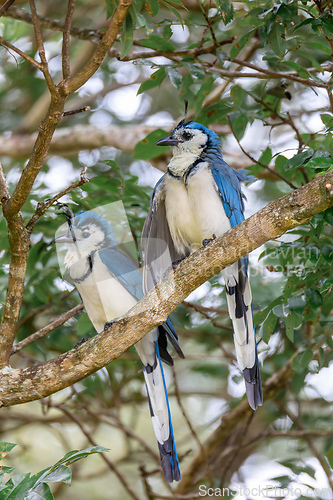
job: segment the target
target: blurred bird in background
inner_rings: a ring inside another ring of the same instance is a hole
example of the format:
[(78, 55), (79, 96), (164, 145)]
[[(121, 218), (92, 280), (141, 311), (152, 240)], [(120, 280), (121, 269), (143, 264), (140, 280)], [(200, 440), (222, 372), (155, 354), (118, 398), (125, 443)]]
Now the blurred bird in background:
[[(123, 315), (143, 297), (141, 272), (132, 260), (117, 249), (117, 242), (113, 229), (103, 216), (93, 211), (80, 212), (74, 216), (68, 206), (63, 204), (59, 206), (64, 210), (68, 224), (68, 231), (55, 239), (56, 244), (62, 243), (66, 245), (65, 265), (81, 297), (88, 315), (97, 332), (103, 331), (105, 324)], [(158, 444), (163, 472), (168, 482), (179, 481), (181, 476), (172, 426), (170, 410), (161, 359), (169, 365), (173, 365), (173, 361), (167, 350), (167, 336), (175, 348), (180, 357), (184, 357), (179, 345), (176, 333), (169, 318), (165, 324), (154, 329), (135, 345), (137, 351), (142, 362), (151, 416)]]

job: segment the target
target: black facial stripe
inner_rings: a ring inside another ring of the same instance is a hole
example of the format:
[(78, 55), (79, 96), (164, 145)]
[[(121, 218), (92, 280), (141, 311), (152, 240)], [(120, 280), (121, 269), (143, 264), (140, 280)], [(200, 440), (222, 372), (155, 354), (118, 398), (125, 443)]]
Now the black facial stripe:
[(202, 158), (200, 157), (198, 158), (197, 158), (189, 168), (186, 173), (184, 178), (184, 182), (186, 186), (189, 177), (195, 172), (198, 167), (198, 165), (202, 162)]

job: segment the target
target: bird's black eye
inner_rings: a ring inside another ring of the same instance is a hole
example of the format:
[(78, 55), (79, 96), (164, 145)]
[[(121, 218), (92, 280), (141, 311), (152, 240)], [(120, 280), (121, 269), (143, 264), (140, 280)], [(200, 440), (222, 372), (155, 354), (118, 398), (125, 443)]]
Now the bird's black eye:
[(187, 141), (188, 140), (190, 140), (193, 136), (193, 134), (187, 131), (184, 131), (182, 134), (183, 139)]
[(90, 236), (90, 232), (88, 230), (84, 230), (82, 233), (83, 238), (88, 238)]

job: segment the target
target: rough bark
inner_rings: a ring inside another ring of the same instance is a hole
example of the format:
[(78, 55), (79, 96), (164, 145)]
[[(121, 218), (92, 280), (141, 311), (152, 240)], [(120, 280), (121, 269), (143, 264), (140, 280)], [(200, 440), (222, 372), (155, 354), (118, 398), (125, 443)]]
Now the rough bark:
[(151, 330), (155, 325), (162, 324), (175, 307), (179, 304), (195, 289), (224, 268), (269, 240), (277, 238), (290, 229), (307, 222), (316, 214), (333, 205), (333, 171), (315, 179), (311, 182), (291, 193), (269, 204), (251, 217), (205, 247), (194, 253), (166, 275), (126, 316), (115, 322), (111, 328), (97, 335), (81, 346), (43, 364), (2, 374), (0, 378), (1, 394), (1, 403), (4, 407), (39, 399), (69, 386), (101, 368), (119, 356)]

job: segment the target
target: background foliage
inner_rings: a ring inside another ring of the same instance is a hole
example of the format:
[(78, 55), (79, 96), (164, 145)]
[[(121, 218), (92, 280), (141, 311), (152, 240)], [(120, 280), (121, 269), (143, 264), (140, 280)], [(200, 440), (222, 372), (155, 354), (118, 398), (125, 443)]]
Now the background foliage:
[[(138, 241), (149, 204), (152, 187), (165, 167), (170, 152), (154, 146), (183, 113), (183, 99), (189, 100), (189, 116), (220, 133), (226, 161), (235, 168), (247, 168), (258, 180), (247, 188), (247, 215), (332, 168), (333, 145), (332, 88), (333, 18), (329, 1), (245, 2), (180, 0), (133, 1), (118, 39), (93, 77), (68, 99), (66, 111), (90, 106), (92, 110), (63, 117), (54, 138), (47, 159), (21, 212), (26, 221), (32, 216), (39, 201), (48, 199), (78, 179), (85, 164), (90, 182), (74, 189), (64, 199), (85, 210), (122, 199), (135, 241)], [(171, 315), (187, 360), (177, 360), (168, 378), (176, 438), (180, 453), (183, 477), (187, 475), (187, 484), (179, 493), (198, 494), (198, 484), (216, 487), (228, 486), (241, 499), (240, 487), (271, 486), (298, 488), (300, 492), (287, 498), (326, 498), (324, 490), (317, 494), (314, 488), (333, 488), (332, 470), (333, 460), (332, 402), (333, 252), (332, 236), (333, 214), (332, 208), (254, 255), (251, 262), (253, 300), (263, 381), (280, 371), (292, 357), (292, 378), (275, 392), (254, 415), (237, 423), (228, 437), (217, 443), (213, 454), (205, 448), (205, 440), (217, 426), (221, 417), (236, 408), (244, 396), (244, 383), (235, 362), (231, 326), (219, 275), (202, 287)], [(36, 403), (0, 410), (1, 439), (20, 443), (21, 451), (14, 449), (7, 461), (19, 470), (43, 468), (73, 448), (102, 445), (112, 451), (90, 460), (96, 463), (91, 471), (80, 465), (73, 466), (73, 484), (70, 490), (58, 485), (54, 491), (57, 499), (92, 498), (178, 498), (161, 479), (139, 361), (132, 349), (115, 362), (67, 390)], [(4, 43), (0, 51), (0, 156), (11, 193), (32, 150), (34, 135), (48, 110), (49, 92), (42, 73)], [(81, 302), (73, 288), (61, 280), (55, 249), (50, 244), (61, 221), (52, 207), (38, 220), (32, 235), (17, 342), (24, 339)], [(79, 0), (75, 8), (71, 37), (70, 57), (73, 74), (87, 62), (117, 4), (112, 0), (93, 2)], [(95, 334), (85, 312), (81, 312), (12, 357), (11, 364), (16, 368), (45, 361), (71, 348), (81, 337)], [(61, 2), (36, 2), (51, 76), (57, 84), (60, 80), (62, 32), (67, 7)], [(8, 9), (0, 20), (2, 42), (6, 41), (38, 60), (37, 49), (28, 2), (20, 1)], [(1, 299), (5, 299), (10, 259), (5, 219), (0, 220), (1, 267), (0, 282)], [(196, 453), (204, 454), (203, 466), (191, 478), (191, 464)]]

